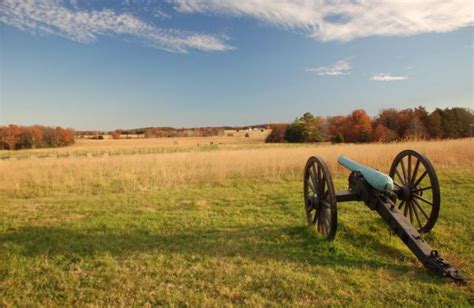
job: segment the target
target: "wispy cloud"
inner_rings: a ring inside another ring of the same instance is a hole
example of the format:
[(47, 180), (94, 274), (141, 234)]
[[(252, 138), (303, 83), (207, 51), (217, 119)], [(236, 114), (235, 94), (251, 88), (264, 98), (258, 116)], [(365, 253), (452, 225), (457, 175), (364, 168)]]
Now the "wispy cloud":
[(239, 16), (249, 16), (280, 27), (299, 30), (308, 35), (321, 41), (348, 41), (356, 38), (385, 35), (390, 36), (404, 36), (430, 32), (448, 32), (474, 24), (474, 2), (466, 0), (453, 0), (449, 1), (431, 0), (405, 1), (380, 1), (375, 2), (366, 0), (356, 1), (344, 1), (322, 0), (318, 1), (304, 0), (262, 0), (258, 1), (244, 0), (168, 0), (174, 3), (177, 10), (187, 13), (206, 13)]
[(370, 79), (376, 81), (399, 81), (408, 79), (408, 76), (395, 76), (390, 74), (380, 73), (381, 74), (376, 74), (371, 77)]
[(157, 48), (173, 52), (186, 53), (190, 48), (205, 51), (225, 51), (233, 48), (226, 43), (227, 38), (223, 36), (217, 36), (173, 29), (164, 29), (144, 21), (128, 13), (117, 13), (110, 9), (98, 10), (79, 10), (76, 1), (69, 2), (69, 9), (62, 1), (50, 0), (2, 0), (0, 4), (0, 22), (34, 33), (59, 35), (71, 40), (83, 43), (94, 42), (102, 35), (115, 36), (123, 35), (141, 40), (146, 44)]
[(349, 61), (344, 59), (337, 62), (333, 64), (328, 66), (324, 66), (313, 68), (307, 68), (306, 71), (309, 72), (315, 72), (317, 75), (322, 76), (333, 76), (346, 75), (350, 73), (351, 65)]

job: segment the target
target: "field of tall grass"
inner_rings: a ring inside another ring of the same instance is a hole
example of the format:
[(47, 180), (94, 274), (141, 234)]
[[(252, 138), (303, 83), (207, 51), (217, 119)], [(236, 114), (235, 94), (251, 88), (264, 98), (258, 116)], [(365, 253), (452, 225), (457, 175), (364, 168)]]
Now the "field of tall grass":
[[(122, 191), (143, 191), (167, 189), (178, 186), (188, 186), (194, 184), (210, 184), (233, 178), (262, 179), (277, 181), (281, 179), (301, 179), (302, 169), (309, 156), (318, 155), (325, 159), (331, 171), (336, 174), (346, 172), (336, 161), (338, 156), (343, 154), (362, 163), (388, 173), (391, 163), (398, 152), (408, 148), (418, 150), (426, 154), (438, 170), (461, 169), (471, 166), (474, 161), (474, 142), (470, 140), (452, 140), (443, 142), (431, 141), (410, 142), (387, 144), (354, 144), (303, 146), (282, 145), (257, 148), (248, 148), (242, 147), (238, 149), (218, 148), (214, 151), (166, 153), (162, 154), (59, 158), (55, 159), (30, 159), (15, 161), (0, 161), (0, 192), (8, 193), (49, 192), (65, 192), (78, 193), (105, 190)], [(142, 139), (137, 143), (143, 147)], [(107, 145), (112, 141), (104, 141)]]
[(264, 145), (262, 135), (246, 144), (244, 137), (221, 137), (210, 149), (203, 150), (194, 139), (175, 152), (152, 152), (146, 148), (181, 147), (172, 140), (86, 140), (74, 146), (86, 152), (119, 150), (123, 154), (93, 157), (41, 158), (0, 161), (0, 305), (195, 305), (382, 305), (472, 305), (474, 301), (472, 284), (461, 286), (427, 273), (400, 240), (391, 235), (379, 217), (361, 204), (351, 203), (339, 204), (339, 226), (335, 242), (327, 242), (306, 228), (302, 197), (302, 176), (304, 164), (309, 156), (318, 155), (326, 159), (338, 188), (345, 188), (348, 172), (336, 164), (337, 157), (342, 154), (387, 173), (394, 156), (407, 147), (423, 152), (432, 162), (439, 175), (442, 193), (441, 215), (436, 226), (425, 238), (470, 279), (474, 278), (473, 226), (474, 212), (474, 140), (424, 141), (387, 144), (295, 145)]

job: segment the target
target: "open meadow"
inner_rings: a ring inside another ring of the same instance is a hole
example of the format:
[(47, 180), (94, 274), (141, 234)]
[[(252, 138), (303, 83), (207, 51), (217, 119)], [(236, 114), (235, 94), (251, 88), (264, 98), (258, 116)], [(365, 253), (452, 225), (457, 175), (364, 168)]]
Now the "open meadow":
[(396, 236), (392, 235), (380, 218), (361, 203), (338, 203), (338, 231), (334, 241), (329, 243), (307, 227), (303, 198), (303, 169), (308, 156), (319, 155), (328, 163), (337, 189), (346, 189), (348, 172), (336, 163), (337, 157), (342, 154), (387, 173), (394, 157), (403, 149), (415, 149), (427, 155), (438, 173), (442, 197), (440, 217), (432, 232), (425, 236), (428, 242), (472, 281), (474, 277), (474, 202), (474, 140), (420, 141), (384, 144), (263, 144), (266, 132), (250, 132), (248, 139), (241, 134), (217, 137), (120, 140), (78, 140), (75, 145), (66, 148), (7, 152), (0, 152), (0, 165), (0, 305), (44, 305), (53, 306), (76, 305), (204, 305), (209, 306), (238, 305), (458, 305), (473, 306), (474, 289), (471, 281), (464, 286), (429, 274)]

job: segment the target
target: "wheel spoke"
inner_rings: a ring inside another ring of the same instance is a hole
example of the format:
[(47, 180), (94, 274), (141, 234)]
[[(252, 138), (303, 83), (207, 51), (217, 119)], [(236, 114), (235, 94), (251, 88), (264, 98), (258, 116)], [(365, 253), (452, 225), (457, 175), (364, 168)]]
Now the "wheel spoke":
[(313, 225), (316, 224), (317, 220), (318, 222), (318, 210), (316, 209), (314, 216), (312, 220), (312, 223)]
[(398, 177), (403, 185), (404, 183), (405, 185), (405, 183), (400, 174), (399, 173), (397, 168), (395, 168), (395, 173)]
[(317, 221), (320, 221), (321, 227), (321, 233), (325, 235), (326, 233), (326, 225), (324, 223), (324, 217), (319, 217), (319, 220)]
[(416, 205), (415, 207), (412, 203), (413, 209), (413, 211), (415, 215), (415, 217), (418, 223), (420, 230), (422, 227), (422, 223), (421, 225), (420, 219), (418, 213), (417, 209), (416, 211)]
[(323, 222), (325, 227), (326, 233), (327, 235), (329, 232), (330, 219), (329, 214), (330, 214), (328, 209), (325, 209), (324, 212), (324, 218)]
[(329, 190), (327, 190), (321, 198), (323, 200), (324, 200), (328, 197), (329, 193)]
[(308, 178), (307, 187), (309, 187), (312, 192), (315, 193), (315, 189), (314, 188), (312, 184), (311, 186), (312, 183), (310, 179), (309, 180)]
[(411, 155), (408, 155), (408, 166), (407, 179), (407, 183), (411, 183)]
[(409, 183), (405, 180), (407, 180), (406, 168), (405, 167), (403, 157), (400, 161), (402, 169), (402, 171), (404, 178), (405, 182), (404, 180), (404, 184), (405, 184)]
[(331, 208), (331, 204), (328, 202), (324, 200), (321, 201), (321, 202), (325, 207), (326, 209), (330, 209)]
[(322, 175), (323, 177), (321, 167), (318, 163), (318, 182), (321, 187), (324, 188), (322, 182)]
[(308, 168), (307, 172), (308, 186), (314, 186), (314, 176), (312, 172), (312, 169), (310, 168)]
[(420, 161), (418, 158), (414, 169), (413, 175), (412, 175), (410, 184), (412, 184), (414, 180), (415, 179), (416, 179), (417, 174), (420, 163)]
[(320, 208), (318, 210), (318, 229), (321, 233), (325, 234), (324, 233), (322, 221), (323, 217), (324, 219), (323, 214)]
[(404, 210), (404, 216), (407, 217), (408, 217), (407, 214), (408, 208), (408, 204), (406, 204)]
[(331, 223), (329, 216), (328, 214), (326, 217), (326, 218), (328, 229), (330, 227)]
[(326, 179), (324, 175), (321, 178), (321, 194), (325, 194), (327, 186), (326, 183)]
[(330, 222), (329, 215), (325, 215), (325, 223), (324, 223), (326, 230), (326, 234), (328, 234), (330, 230)]
[(410, 202), (407, 202), (407, 206), (409, 210), (409, 215), (410, 221), (413, 225), (413, 212), (412, 207)]
[(428, 186), (430, 187), (421, 188), (413, 190), (412, 189), (412, 193), (423, 192), (421, 191), (431, 190), (432, 188), (432, 186)]
[(403, 200), (398, 207), (398, 209), (402, 209), (403, 205), (407, 202), (404, 200)]
[(315, 188), (317, 188), (318, 184), (316, 178), (317, 175), (316, 170), (314, 165), (314, 163), (311, 167), (310, 171), (313, 182)]
[(414, 203), (420, 210), (427, 220), (429, 220), (429, 217), (424, 209), (417, 201), (418, 200), (413, 199), (412, 200)]
[(433, 206), (433, 203), (422, 197), (415, 194), (414, 193), (413, 197), (422, 201), (432, 206)]
[(426, 169), (423, 173), (412, 185), (414, 187), (418, 186), (424, 178), (428, 173), (428, 172)]

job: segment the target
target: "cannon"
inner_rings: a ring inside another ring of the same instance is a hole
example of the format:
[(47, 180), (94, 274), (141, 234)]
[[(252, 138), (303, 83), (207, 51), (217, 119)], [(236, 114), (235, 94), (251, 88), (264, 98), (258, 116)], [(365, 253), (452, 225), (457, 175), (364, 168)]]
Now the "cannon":
[(334, 240), (337, 228), (337, 206), (338, 202), (362, 201), (365, 205), (379, 214), (393, 233), (399, 237), (427, 269), (438, 275), (451, 278), (457, 283), (465, 283), (464, 276), (439, 255), (438, 251), (433, 249), (423, 238), (421, 234), (429, 232), (434, 226), (438, 218), (440, 207), (440, 194), (439, 183), (434, 168), (425, 155), (413, 150), (404, 150), (397, 155), (392, 164), (388, 175), (382, 172), (360, 164), (344, 156), (337, 158), (340, 164), (351, 171), (348, 180), (348, 191), (335, 191), (331, 175), (325, 162), (320, 156), (313, 156), (308, 159), (304, 172), (304, 207), (307, 217), (308, 225), (329, 240)]

